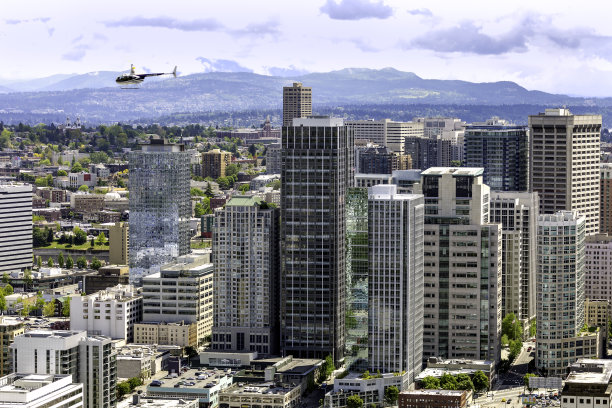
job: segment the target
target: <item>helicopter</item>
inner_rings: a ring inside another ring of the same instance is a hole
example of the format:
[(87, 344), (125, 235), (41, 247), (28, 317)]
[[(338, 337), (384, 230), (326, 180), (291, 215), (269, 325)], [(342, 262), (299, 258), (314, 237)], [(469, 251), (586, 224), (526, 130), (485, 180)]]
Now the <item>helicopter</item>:
[(138, 86), (143, 82), (146, 77), (155, 76), (172, 75), (176, 78), (177, 67), (175, 66), (173, 71), (170, 73), (158, 73), (136, 74), (135, 71), (135, 67), (131, 64), (130, 68), (130, 72), (122, 74), (116, 78), (116, 83), (120, 85), (137, 85), (134, 87), (120, 87), (123, 89), (139, 89)]

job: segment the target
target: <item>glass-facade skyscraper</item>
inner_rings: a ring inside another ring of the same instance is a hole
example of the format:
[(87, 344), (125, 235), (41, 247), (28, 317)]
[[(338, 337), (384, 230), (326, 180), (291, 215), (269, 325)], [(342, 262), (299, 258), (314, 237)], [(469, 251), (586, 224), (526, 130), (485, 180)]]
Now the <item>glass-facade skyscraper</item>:
[(190, 155), (184, 149), (184, 145), (167, 143), (164, 139), (151, 139), (149, 144), (142, 145), (142, 150), (131, 152), (129, 156), (130, 225), (129, 236), (129, 252), (130, 282), (139, 284), (143, 277), (160, 271), (160, 267), (177, 257), (188, 254), (190, 250), (189, 221), (191, 217), (190, 188)]
[(345, 343), (346, 283), (346, 202), (347, 190), (354, 182), (353, 133), (351, 128), (344, 125), (342, 119), (323, 117), (311, 117), (303, 119), (293, 119), (293, 126), (283, 127), (281, 147), (281, 221), (281, 344), (284, 354), (302, 358), (324, 358), (329, 355), (338, 363), (343, 359)]
[(507, 125), (504, 120), (501, 124), (494, 120), (490, 120), (487, 124), (467, 126), (465, 130), (464, 141), (464, 158), (463, 167), (484, 167), (483, 181), (494, 191), (529, 191), (529, 134), (525, 126)]

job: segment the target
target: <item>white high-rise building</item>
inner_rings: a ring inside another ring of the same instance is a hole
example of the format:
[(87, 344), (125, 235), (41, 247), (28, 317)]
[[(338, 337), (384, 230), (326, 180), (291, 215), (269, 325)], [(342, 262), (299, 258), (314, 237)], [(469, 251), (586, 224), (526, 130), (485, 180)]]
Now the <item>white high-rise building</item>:
[(537, 221), (539, 213), (538, 192), (502, 192), (498, 191), (491, 193), (490, 209), (491, 213), (491, 223), (502, 223), (503, 250), (502, 255), (502, 316), (512, 313), (521, 320), (526, 328), (531, 320), (535, 318), (536, 312), (536, 289), (535, 274), (537, 263)]
[(197, 323), (197, 340), (199, 344), (203, 343), (206, 337), (211, 335), (213, 319), (213, 264), (209, 263), (209, 257), (200, 257), (188, 255), (180, 257), (175, 261), (162, 266), (160, 272), (149, 275), (143, 278), (143, 322), (160, 322), (173, 323), (182, 321), (186, 323)]
[(280, 250), (279, 245), (280, 223), (279, 209), (270, 207), (258, 197), (248, 196), (234, 196), (223, 208), (215, 210), (215, 224), (213, 232), (214, 288), (214, 312), (212, 336), (212, 350), (232, 350), (240, 352), (255, 351), (261, 354), (279, 354), (279, 301), (278, 284), (280, 277)]
[(73, 381), (83, 383), (84, 408), (111, 408), (116, 406), (116, 353), (113, 349), (111, 340), (105, 337), (95, 336), (88, 337), (86, 331), (44, 330), (33, 330), (16, 337), (11, 347), (12, 351), (13, 371), (18, 373), (41, 374), (72, 374)]
[(70, 321), (72, 330), (85, 330), (91, 335), (98, 335), (107, 336), (113, 339), (124, 339), (129, 342), (133, 342), (134, 334), (134, 324), (140, 322), (142, 318), (142, 297), (132, 285), (118, 285), (87, 296), (73, 296), (70, 305)]
[(0, 183), (0, 275), (6, 272), (21, 271), (32, 267), (33, 252), (32, 247), (32, 186), (27, 184), (15, 183), (6, 184)]
[(422, 363), (423, 333), (423, 241), (424, 201), (422, 195), (410, 194), (397, 194), (397, 185), (378, 185), (370, 188), (368, 195), (368, 240), (369, 244), (368, 299), (369, 314), (368, 335), (368, 358), (371, 371), (392, 372), (407, 372), (410, 384), (421, 371)]
[(83, 407), (83, 384), (79, 383), (73, 383), (73, 378), (69, 375), (39, 374), (29, 374), (15, 373), (4, 376), (0, 378), (0, 408), (44, 408), (49, 407), (60, 408), (79, 408)]
[(564, 376), (567, 372), (567, 367), (581, 357), (599, 357), (598, 333), (582, 332), (585, 321), (585, 309), (584, 276), (586, 217), (575, 211), (561, 211), (554, 214), (540, 215), (538, 220), (537, 295), (536, 367), (549, 376)]
[(501, 357), (500, 339), (501, 335), (502, 241), (502, 229), (500, 224), (490, 222), (490, 188), (483, 183), (483, 168), (463, 168), (433, 167), (421, 172), (421, 183), (413, 185), (413, 193), (424, 194), (425, 206), (424, 248), (425, 300), (423, 352), (425, 358), (434, 357), (500, 361)]

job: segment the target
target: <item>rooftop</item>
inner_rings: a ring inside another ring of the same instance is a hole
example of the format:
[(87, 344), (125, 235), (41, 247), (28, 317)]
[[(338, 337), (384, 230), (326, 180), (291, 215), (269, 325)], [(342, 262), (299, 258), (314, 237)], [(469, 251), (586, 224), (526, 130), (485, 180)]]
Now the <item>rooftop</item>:
[(566, 379), (566, 383), (576, 382), (579, 383), (600, 384), (602, 385), (609, 384), (612, 377), (612, 360), (594, 359), (581, 359), (570, 366), (570, 373)]
[(267, 383), (255, 384), (250, 383), (246, 384), (242, 383), (234, 384), (223, 391), (221, 391), (225, 394), (268, 394), (283, 395), (289, 393), (296, 388), (283, 387), (279, 387), (275, 386), (273, 382), (265, 382)]
[(261, 202), (263, 200), (259, 197), (255, 196), (247, 196), (235, 195), (237, 196), (233, 196), (226, 204), (226, 208), (228, 206), (242, 206), (240, 207), (249, 206), (253, 206)]
[(132, 407), (145, 408), (197, 408), (199, 405), (198, 400), (169, 399), (154, 399), (145, 397), (140, 399), (136, 406), (131, 398), (118, 402), (117, 408), (128, 408)]
[(483, 175), (485, 169), (475, 167), (471, 168), (467, 167), (456, 168), (450, 167), (431, 167), (421, 172), (421, 175), (437, 175), (450, 174), (454, 176), (469, 176), (473, 177)]
[(399, 394), (406, 395), (412, 395), (416, 396), (423, 395), (433, 395), (456, 396), (460, 396), (467, 391), (463, 390), (438, 390), (424, 389), (420, 389), (422, 390), (404, 391)]
[[(232, 376), (224, 370), (207, 369), (202, 368), (198, 369), (190, 369), (175, 378), (170, 378), (166, 377), (160, 381), (163, 382), (161, 386), (154, 386), (148, 385), (147, 389), (153, 391), (161, 389), (176, 389), (178, 388), (188, 390), (192, 392), (196, 392), (199, 390), (202, 392), (218, 385), (222, 382), (226, 383), (229, 379), (230, 383)], [(193, 385), (186, 385), (186, 383), (196, 383)], [(195, 373), (200, 373), (199, 375)]]

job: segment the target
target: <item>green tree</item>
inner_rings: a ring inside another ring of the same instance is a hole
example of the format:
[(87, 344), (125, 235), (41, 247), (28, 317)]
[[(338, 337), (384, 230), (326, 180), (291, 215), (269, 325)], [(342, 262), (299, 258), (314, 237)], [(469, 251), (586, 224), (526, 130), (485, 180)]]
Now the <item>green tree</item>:
[[(25, 269), (24, 274), (23, 280), (25, 288), (28, 289), (32, 287), (33, 281), (32, 274), (30, 269)], [(39, 269), (42, 262), (42, 258), (39, 256), (37, 259), (37, 263), (39, 263)]]
[(207, 183), (206, 191), (205, 189), (204, 194), (208, 197), (213, 197), (214, 195), (210, 182)]
[(423, 377), (422, 384), (423, 388), (426, 389), (440, 389), (440, 380), (437, 378), (432, 376), (428, 376), (424, 378)]
[(89, 191), (89, 187), (86, 185), (81, 185), (78, 189), (78, 191), (83, 192), (87, 192)]
[(202, 190), (198, 188), (192, 187), (190, 190), (191, 197), (192, 196), (204, 196), (205, 194)]
[(251, 156), (256, 157), (257, 151), (257, 147), (253, 144), (251, 144), (248, 149), (248, 151)]
[(48, 258), (47, 265), (49, 267), (53, 267), (54, 265), (54, 263), (53, 258), (49, 257), (51, 258)]
[(84, 256), (80, 256), (77, 260), (76, 262), (77, 268), (81, 269), (85, 269), (87, 266), (87, 261), (85, 257)]
[(335, 369), (334, 363), (332, 358), (328, 355), (325, 359), (322, 365), (319, 376), (319, 382), (322, 382), (329, 378), (331, 374)]
[(7, 303), (5, 297), (6, 296), (2, 293), (0, 293), (0, 313), (3, 314), (7, 309)]
[(3, 289), (2, 292), (4, 295), (8, 296), (14, 293), (13, 287), (9, 284), (6, 284)]
[(100, 232), (96, 239), (96, 243), (99, 245), (104, 245), (106, 242), (106, 237), (104, 233), (105, 232)]
[(281, 186), (281, 181), (279, 180), (274, 180), (272, 181), (265, 186), (268, 187), (272, 187), (274, 191), (275, 190), (279, 190)]
[(347, 408), (362, 408), (364, 403), (362, 399), (357, 395), (352, 395), (347, 398)]
[(485, 391), (489, 389), (489, 380), (485, 374), (480, 370), (476, 372), (472, 378), (472, 381), (474, 385), (476, 391), (479, 392)]
[(34, 226), (32, 231), (34, 232), (32, 233), (33, 239), (33, 246), (36, 247), (42, 247), (48, 245), (48, 240), (47, 242), (48, 235), (45, 231), (35, 226)]
[(226, 176), (227, 177), (233, 176), (238, 174), (240, 170), (240, 166), (238, 164), (234, 163), (232, 163), (227, 166), (225, 170)]
[(65, 317), (70, 317), (70, 310), (71, 298), (69, 295), (63, 303), (62, 301), (62, 315)]
[(101, 261), (95, 257), (93, 257), (91, 264), (91, 268), (97, 270), (102, 266)]
[(40, 292), (38, 292), (35, 304), (35, 309), (43, 311), (41, 310), (44, 308), (45, 302), (44, 298), (42, 297), (42, 293)]
[(68, 269), (72, 269), (74, 267), (74, 263), (73, 258), (69, 255), (66, 260), (66, 268)]
[(48, 317), (53, 317), (55, 314), (55, 302), (56, 301), (52, 300), (44, 304), (43, 311), (43, 316)]
[(509, 344), (509, 340), (507, 334), (503, 334), (501, 338), (501, 345), (503, 346), (507, 346)]
[(60, 268), (64, 268), (65, 264), (65, 261), (64, 256), (62, 252), (60, 252), (58, 256), (58, 264)]
[(2, 283), (6, 285), (10, 282), (10, 278), (7, 272), (4, 272), (2, 278)]
[(457, 381), (455, 377), (447, 373), (444, 373), (440, 379), (440, 386), (442, 389), (449, 390), (456, 390), (457, 388)]
[(40, 256), (37, 257), (37, 261), (36, 263), (39, 270), (42, 266), (42, 257)]
[(535, 337), (536, 335), (537, 324), (536, 319), (534, 319), (530, 322), (530, 326), (529, 333), (530, 337)]
[(69, 174), (64, 170), (58, 170), (57, 175), (58, 177), (62, 176), (66, 176)]
[(87, 239), (87, 234), (82, 229), (77, 226), (75, 226), (73, 230), (74, 242), (75, 245), (81, 245), (86, 243)]
[(516, 317), (514, 313), (510, 313), (506, 315), (502, 321), (502, 335), (505, 334), (507, 335), (509, 340), (513, 340), (522, 339), (522, 326), (520, 322)]
[(466, 374), (459, 374), (456, 376), (457, 384), (457, 390), (474, 390), (474, 385), (471, 378)]
[(198, 218), (205, 214), (205, 211), (203, 205), (199, 202), (195, 204), (194, 209), (194, 216)]
[(137, 377), (133, 377), (128, 380), (128, 383), (131, 389), (133, 390), (137, 387), (143, 384), (141, 379)]
[(247, 184), (244, 184), (239, 187), (239, 191), (243, 194), (244, 194), (250, 190), (250, 186), (247, 182)]
[(395, 386), (390, 386), (385, 389), (384, 394), (384, 399), (387, 404), (391, 405), (395, 405), (398, 399), (399, 393), (399, 389)]
[(522, 344), (521, 340), (510, 340), (509, 345), (509, 359), (510, 361), (514, 361), (520, 354), (522, 349)]
[(118, 399), (123, 399), (123, 397), (131, 392), (130, 387), (127, 381), (125, 382), (121, 382), (116, 385), (117, 400)]
[(530, 391), (533, 391), (533, 388), (530, 388), (529, 385), (529, 378), (534, 377), (536, 377), (536, 374), (531, 373), (527, 373), (523, 378), (524, 382), (524, 386)]
[(198, 355), (198, 353), (196, 349), (192, 346), (189, 346), (185, 347), (185, 354), (189, 357), (187, 358), (191, 359)]
[[(75, 162), (72, 166), (71, 171), (73, 173), (78, 173), (83, 171), (84, 170), (82, 166), (79, 162)], [(74, 157), (73, 155), (73, 159), (74, 161)]]
[(96, 164), (103, 163), (107, 163), (109, 159), (108, 155), (104, 152), (100, 151), (101, 152), (96, 152), (90, 153), (90, 159), (92, 163)]

